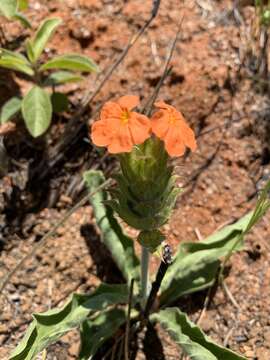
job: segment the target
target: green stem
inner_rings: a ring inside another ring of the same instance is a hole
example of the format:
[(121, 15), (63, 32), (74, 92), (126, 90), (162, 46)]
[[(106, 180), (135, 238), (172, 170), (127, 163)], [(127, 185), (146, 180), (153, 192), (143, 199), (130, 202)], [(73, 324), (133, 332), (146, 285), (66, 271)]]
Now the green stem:
[(148, 250), (144, 247), (142, 247), (141, 262), (141, 305), (144, 310), (144, 306), (145, 307), (149, 293), (149, 287), (148, 282), (149, 278), (148, 271), (149, 265), (149, 261), (150, 255)]

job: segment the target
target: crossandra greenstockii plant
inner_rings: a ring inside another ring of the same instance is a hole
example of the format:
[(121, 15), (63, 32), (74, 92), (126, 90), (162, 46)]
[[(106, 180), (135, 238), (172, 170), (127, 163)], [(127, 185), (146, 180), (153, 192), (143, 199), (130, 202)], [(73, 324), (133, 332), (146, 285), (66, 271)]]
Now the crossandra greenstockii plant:
[[(256, 224), (269, 208), (268, 193), (270, 186), (270, 181), (260, 196), (255, 209), (235, 223), (225, 227), (202, 241), (196, 242), (181, 242), (171, 265), (166, 254), (167, 245), (161, 228), (169, 219), (179, 190), (175, 184), (175, 179), (169, 157), (183, 155), (186, 145), (194, 150), (196, 146), (194, 135), (178, 111), (163, 102), (156, 102), (158, 110), (149, 118), (133, 110), (138, 104), (138, 98), (127, 96), (105, 104), (101, 111), (100, 119), (92, 125), (91, 134), (92, 141), (98, 146), (106, 146), (109, 152), (117, 154), (120, 164), (120, 173), (115, 176), (116, 184), (108, 191), (98, 191), (105, 179), (101, 171), (89, 170), (84, 175), (84, 179), (89, 189), (91, 202), (101, 235), (101, 240), (108, 249), (114, 261), (126, 280), (126, 284), (102, 284), (89, 294), (73, 294), (72, 298), (61, 308), (33, 315), (33, 320), (21, 342), (10, 356), (12, 360), (32, 359), (67, 332), (78, 327), (81, 335), (81, 346), (77, 359), (103, 359), (99, 349), (104, 346), (110, 359), (114, 358), (109, 344), (114, 343), (118, 359), (124, 359), (122, 343), (128, 346), (130, 338), (150, 322), (160, 324), (192, 360), (244, 360), (244, 357), (215, 343), (177, 307), (170, 306), (180, 297), (212, 286), (217, 281), (223, 258), (227, 260), (232, 253), (242, 249), (244, 235)], [(142, 257), (140, 262), (134, 249), (134, 240), (125, 234), (116, 217), (115, 213), (129, 225), (139, 231), (138, 241), (142, 248)], [(148, 260), (151, 253), (161, 254), (161, 264), (149, 295), (148, 272)], [(159, 308), (153, 309), (153, 294), (158, 296)], [(129, 348), (125, 348), (125, 359), (129, 358)]]
[[(14, 119), (20, 112), (24, 120), (27, 129), (33, 137), (37, 137), (45, 133), (50, 126), (53, 112), (60, 112), (66, 110), (68, 105), (68, 100), (65, 94), (55, 91), (56, 87), (65, 83), (76, 82), (83, 79), (78, 73), (91, 72), (98, 72), (98, 67), (92, 59), (78, 54), (67, 54), (56, 56), (44, 63), (40, 63), (40, 57), (47, 43), (56, 29), (61, 23), (61, 19), (57, 18), (51, 18), (45, 20), (40, 26), (32, 38), (26, 42), (26, 56), (21, 53), (10, 51), (6, 49), (0, 49), (0, 67), (6, 68), (14, 71), (22, 73), (34, 84), (23, 98), (13, 97), (4, 104), (0, 113), (0, 125)], [(48, 88), (53, 88), (52, 94), (48, 90)]]

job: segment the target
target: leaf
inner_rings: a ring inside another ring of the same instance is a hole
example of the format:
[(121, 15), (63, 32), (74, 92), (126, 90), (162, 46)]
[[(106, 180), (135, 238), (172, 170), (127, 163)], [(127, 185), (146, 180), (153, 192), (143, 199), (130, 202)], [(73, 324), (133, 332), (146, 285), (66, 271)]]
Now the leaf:
[(9, 19), (13, 17), (15, 14), (17, 10), (17, 0), (1, 0), (0, 3), (0, 13), (1, 13), (6, 17)]
[(19, 20), (24, 27), (28, 28), (32, 28), (31, 24), (26, 16), (25, 16), (21, 13), (20, 12), (16, 12), (14, 16), (13, 17), (14, 19)]
[[(98, 192), (90, 198), (92, 204), (98, 227), (100, 228), (101, 234), (101, 239), (109, 250), (114, 260), (118, 267), (122, 272), (126, 279), (130, 281), (132, 278), (137, 279), (139, 278), (139, 261), (135, 254), (134, 247), (134, 242), (131, 238), (124, 234), (122, 229), (113, 215), (111, 208), (104, 205), (104, 201), (107, 200), (107, 194), (104, 192)], [(84, 173), (84, 179), (90, 192), (91, 192), (101, 184), (104, 180), (103, 172), (90, 170)]]
[[(180, 296), (192, 293), (206, 288), (213, 285), (220, 265), (220, 258), (226, 256), (230, 251), (241, 234), (245, 231), (252, 216), (253, 212), (251, 212), (232, 225), (228, 225), (219, 231), (200, 242), (194, 243), (183, 243), (180, 245), (174, 261), (168, 270), (161, 285), (161, 291), (160, 300), (162, 304), (169, 303), (176, 300)], [(235, 251), (240, 250), (243, 245), (243, 241), (233, 250)]]
[(31, 76), (34, 75), (34, 71), (31, 67), (31, 65), (28, 61), (23, 55), (1, 48), (0, 51), (0, 67), (2, 67), (17, 71), (19, 71)]
[(93, 60), (85, 56), (74, 54), (68, 54), (64, 55), (58, 56), (48, 61), (48, 62), (41, 66), (40, 70), (59, 69), (76, 71), (87, 72), (98, 72), (99, 70), (98, 66), (97, 66)]
[(74, 294), (71, 300), (66, 303), (61, 309), (53, 309), (41, 314), (33, 314), (34, 321), (30, 325), (23, 339), (11, 355), (9, 360), (31, 360), (41, 351), (51, 344), (55, 342), (63, 335), (67, 332), (79, 326), (89, 315), (91, 313), (105, 309), (112, 304), (125, 303), (128, 301), (128, 289), (126, 285), (113, 285), (101, 284), (92, 294), (86, 295)]
[(23, 11), (27, 9), (28, 7), (28, 0), (18, 0), (18, 9), (21, 11)]
[(51, 96), (51, 101), (53, 109), (53, 112), (58, 113), (65, 111), (68, 109), (68, 99), (66, 95), (62, 93), (57, 92), (53, 92)]
[(103, 343), (114, 335), (121, 325), (125, 324), (126, 316), (125, 311), (121, 309), (113, 309), (108, 311), (99, 313), (94, 319), (84, 321), (81, 326), (81, 346), (80, 353), (78, 359), (81, 360), (91, 360)]
[(26, 124), (27, 129), (33, 137), (37, 137), (43, 134), (48, 128), (51, 122), (52, 112), (52, 107), (49, 96), (44, 90), (37, 86), (34, 86), (28, 93), (24, 98), (22, 102), (22, 114)]
[(8, 121), (13, 117), (20, 111), (21, 107), (21, 103), (23, 101), (17, 97), (12, 97), (11, 99), (4, 104), (1, 110), (0, 117), (0, 123), (3, 124)]
[(34, 62), (34, 55), (32, 46), (30, 40), (29, 40), (25, 42), (25, 44), (27, 56), (30, 62), (31, 61), (33, 64)]
[(58, 26), (61, 24), (62, 20), (59, 18), (52, 18), (50, 19), (46, 19), (41, 25), (37, 31), (34, 37), (30, 42), (29, 45), (31, 48), (32, 55), (29, 59), (33, 62), (35, 62), (38, 60), (46, 45), (49, 40)]
[(82, 80), (84, 79), (80, 76), (71, 72), (65, 71), (57, 71), (59, 72), (55, 72), (49, 75), (45, 82), (45, 85), (49, 86), (54, 85), (60, 85), (66, 83), (77, 82)]
[(184, 352), (188, 355), (191, 360), (246, 360), (245, 358), (228, 349), (216, 344), (207, 336), (202, 332), (200, 328), (190, 321), (185, 313), (183, 313), (177, 308), (166, 308), (168, 309), (162, 310), (158, 313), (151, 316), (151, 321), (156, 321), (160, 322), (162, 327), (166, 330), (176, 343), (180, 345)]

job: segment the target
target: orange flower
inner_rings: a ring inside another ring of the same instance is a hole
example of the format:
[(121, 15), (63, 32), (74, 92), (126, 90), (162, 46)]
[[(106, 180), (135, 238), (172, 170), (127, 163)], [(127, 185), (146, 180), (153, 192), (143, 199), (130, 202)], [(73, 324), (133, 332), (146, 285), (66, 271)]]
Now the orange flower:
[(91, 130), (91, 139), (96, 146), (107, 147), (110, 153), (114, 153), (131, 152), (133, 146), (143, 143), (146, 139), (150, 137), (151, 131), (151, 122), (147, 117), (131, 110), (139, 104), (139, 98), (136, 96), (129, 95), (121, 97), (117, 102), (108, 101), (110, 102), (105, 103), (101, 111), (100, 119), (93, 124)]
[(160, 109), (152, 115), (152, 130), (155, 135), (159, 138), (164, 141), (166, 150), (170, 156), (183, 156), (186, 147), (190, 148), (193, 152), (197, 146), (194, 133), (192, 129), (188, 126), (182, 114), (173, 107), (161, 101), (155, 103), (155, 106)]

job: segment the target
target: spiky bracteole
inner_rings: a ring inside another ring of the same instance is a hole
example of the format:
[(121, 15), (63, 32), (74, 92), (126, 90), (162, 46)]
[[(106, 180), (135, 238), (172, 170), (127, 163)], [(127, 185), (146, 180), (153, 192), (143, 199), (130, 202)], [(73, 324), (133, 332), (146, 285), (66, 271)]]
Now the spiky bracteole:
[(180, 190), (175, 184), (176, 177), (172, 175), (173, 169), (168, 163), (168, 156), (164, 148), (163, 142), (155, 138), (150, 138), (144, 144), (134, 147), (131, 153), (120, 154), (120, 158), (121, 172), (115, 176), (117, 183), (116, 188), (111, 191), (113, 197), (108, 203), (129, 226), (141, 230), (150, 231), (158, 229), (168, 221)]

